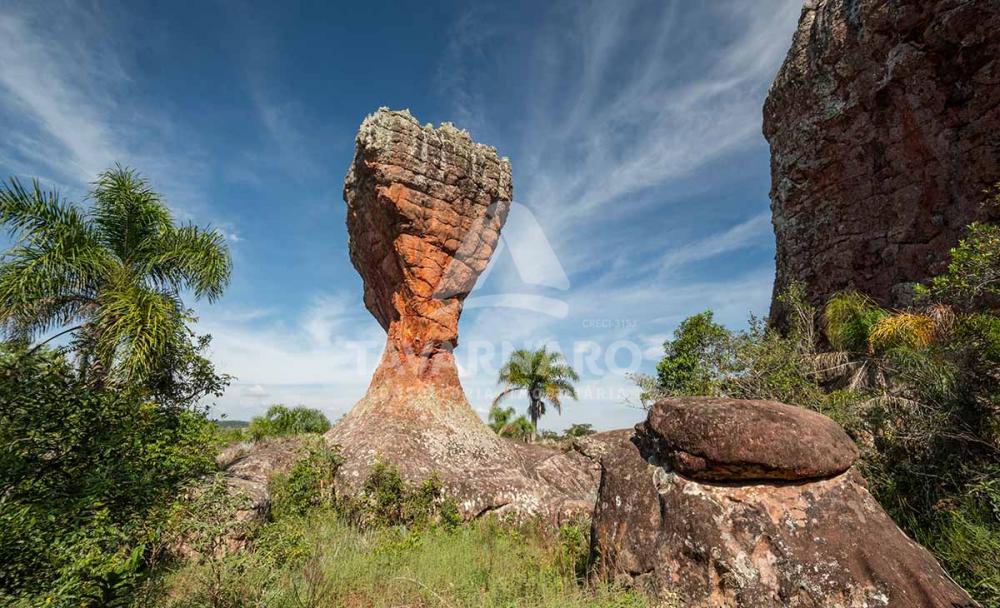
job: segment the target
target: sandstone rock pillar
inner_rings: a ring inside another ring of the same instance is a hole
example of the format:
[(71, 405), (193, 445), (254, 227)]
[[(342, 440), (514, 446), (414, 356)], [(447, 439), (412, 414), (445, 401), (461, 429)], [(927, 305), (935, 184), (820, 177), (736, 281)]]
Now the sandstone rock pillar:
[(510, 164), (491, 147), (473, 142), (469, 134), (446, 123), (437, 128), (419, 123), (408, 111), (396, 112), (382, 109), (364, 120), (357, 135), (355, 156), (344, 185), (351, 259), (364, 281), (364, 304), (387, 332), (386, 350), (365, 397), (328, 433), (328, 441), (339, 444), (347, 459), (341, 474), (344, 484), (358, 484), (378, 457), (398, 465), (406, 477), (418, 482), (436, 472), (450, 494), (460, 499), (463, 513), (470, 517), (491, 511), (558, 517), (589, 511), (596, 496), (596, 469), (592, 462), (576, 454), (567, 455), (498, 438), (472, 410), (461, 387), (453, 355), (458, 342), (458, 322), (464, 300), (491, 258), (510, 207), (512, 184)]

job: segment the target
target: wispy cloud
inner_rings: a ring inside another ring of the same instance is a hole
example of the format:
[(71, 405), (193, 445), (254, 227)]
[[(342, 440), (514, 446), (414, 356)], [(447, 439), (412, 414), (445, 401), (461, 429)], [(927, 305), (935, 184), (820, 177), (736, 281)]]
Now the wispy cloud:
[[(122, 46), (130, 43), (130, 33), (118, 19), (123, 16), (109, 11), (99, 4), (49, 3), (19, 3), (0, 12), (0, 108), (0, 119), (5, 135), (0, 142), (0, 160), (23, 175), (39, 178), (73, 196), (81, 195), (99, 172), (119, 163), (137, 168), (155, 185), (181, 219), (210, 219), (212, 211), (204, 199), (205, 165), (198, 147), (198, 140), (158, 106), (146, 103), (136, 91), (133, 67), (123, 60)], [(230, 222), (214, 221), (215, 225), (229, 223), (228, 236), (237, 234)]]
[(730, 33), (698, 41), (691, 36), (691, 17), (699, 12), (679, 2), (587, 3), (573, 22), (542, 32), (541, 56), (549, 58), (534, 72), (534, 78), (557, 83), (550, 93), (555, 99), (528, 99), (536, 111), (522, 151), (529, 151), (529, 170), (521, 174), (523, 201), (542, 205), (563, 221), (584, 221), (612, 203), (618, 215), (650, 199), (622, 200), (626, 197), (690, 173), (727, 153), (760, 139), (760, 102), (787, 48), (790, 32), (802, 4), (797, 0), (776, 0), (747, 7), (731, 2), (705, 5), (713, 20), (713, 28)]
[[(44, 163), (51, 174), (61, 179), (87, 181), (93, 179), (97, 171), (124, 155), (120, 145), (102, 117), (116, 111), (116, 103), (106, 92), (117, 88), (125, 77), (112, 52), (102, 46), (83, 48), (79, 45), (67, 45), (45, 28), (45, 16), (37, 14), (19, 14), (12, 11), (0, 14), (0, 37), (5, 41), (0, 47), (0, 85), (3, 89), (4, 109), (11, 123), (27, 117), (32, 123), (18, 125), (12, 130), (18, 137), (13, 141), (5, 137), (7, 154), (32, 155), (31, 160)], [(101, 26), (91, 17), (81, 13), (80, 31), (85, 36)]]
[(213, 335), (211, 358), (218, 368), (235, 376), (237, 380), (219, 403), (230, 415), (243, 416), (256, 413), (264, 407), (265, 401), (303, 402), (326, 409), (330, 415), (340, 415), (363, 395), (380, 356), (385, 334), (367, 311), (351, 305), (352, 299), (345, 294), (323, 294), (313, 298), (301, 312), (289, 320), (274, 316), (270, 311), (254, 309), (246, 310), (206, 309), (197, 327), (197, 331)]
[(737, 225), (718, 233), (685, 244), (678, 248), (669, 250), (658, 263), (660, 273), (666, 273), (689, 264), (714, 258), (720, 255), (756, 246), (760, 246), (771, 238), (770, 213), (761, 213)]

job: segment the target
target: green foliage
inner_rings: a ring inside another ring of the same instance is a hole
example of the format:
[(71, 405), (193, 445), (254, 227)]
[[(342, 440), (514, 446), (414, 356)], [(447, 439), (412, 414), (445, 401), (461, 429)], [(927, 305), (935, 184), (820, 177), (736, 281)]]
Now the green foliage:
[(666, 353), (657, 366), (657, 384), (664, 394), (681, 396), (686, 395), (719, 395), (721, 388), (718, 381), (719, 377), (727, 372), (732, 353), (731, 334), (726, 328), (714, 322), (712, 311), (705, 311), (684, 320), (674, 332), (674, 338), (663, 345)]
[(324, 434), (330, 427), (330, 423), (326, 416), (319, 410), (302, 406), (291, 408), (277, 404), (269, 407), (264, 416), (255, 417), (251, 420), (248, 431), (249, 436), (255, 441), (268, 437), (285, 436), (306, 433)]
[[(995, 308), (1000, 297), (1000, 225), (973, 223), (967, 229), (966, 235), (951, 252), (951, 260), (945, 273), (933, 279), (930, 284), (918, 290), (918, 296), (935, 301), (945, 302), (966, 310), (971, 310), (991, 305)], [(995, 204), (1000, 205), (1000, 193), (994, 199)]]
[(710, 310), (684, 320), (674, 333), (674, 339), (665, 343), (665, 355), (657, 365), (658, 373), (655, 379), (642, 376), (635, 377), (643, 392), (642, 400), (647, 406), (662, 396), (702, 395), (741, 398), (772, 399), (822, 410), (827, 397), (816, 381), (815, 340), (813, 331), (816, 311), (806, 302), (801, 286), (793, 285), (780, 299), (789, 314), (791, 322), (785, 335), (752, 315), (746, 331), (731, 331), (713, 321)]
[[(165, 204), (140, 175), (129, 169), (118, 167), (100, 174), (90, 195), (93, 204), (89, 209), (63, 201), (57, 192), (44, 192), (37, 181), (28, 189), (15, 178), (0, 186), (0, 219), (16, 244), (4, 254), (0, 270), (0, 323), (9, 338), (27, 339), (61, 328), (72, 335), (81, 373), (91, 381), (130, 390), (163, 381), (164, 370), (180, 370), (175, 360), (193, 361), (188, 324), (193, 319), (178, 295), (188, 289), (198, 298), (217, 299), (229, 282), (231, 261), (222, 234), (190, 225), (176, 226)], [(198, 359), (199, 369), (187, 370), (196, 378), (202, 378), (208, 361)], [(212, 392), (214, 383), (202, 390)]]
[(596, 432), (593, 428), (592, 424), (586, 423), (576, 423), (567, 428), (564, 434), (567, 437), (582, 437), (590, 435)]
[[(236, 539), (250, 538), (257, 532), (258, 522), (244, 518), (234, 517), (234, 513), (252, 507), (252, 499), (242, 492), (233, 492), (226, 477), (217, 472), (208, 482), (203, 478), (195, 479), (185, 487), (179, 498), (171, 503), (161, 540), (164, 545), (185, 546), (192, 558), (211, 559), (226, 552), (227, 544)], [(164, 546), (157, 549), (168, 549)]]
[(525, 391), (529, 399), (528, 416), (531, 422), (533, 435), (537, 427), (538, 419), (545, 414), (547, 407), (552, 407), (561, 413), (561, 397), (566, 395), (576, 400), (577, 396), (572, 383), (579, 380), (579, 376), (573, 368), (563, 362), (562, 354), (555, 352), (550, 352), (544, 347), (535, 351), (520, 349), (513, 352), (507, 362), (501, 368), (498, 375), (498, 383), (504, 387), (492, 404), (496, 407), (503, 399), (516, 392)]
[(288, 518), (266, 527), (256, 539), (254, 552), (221, 560), (218, 575), (208, 563), (190, 563), (158, 580), (159, 600), (155, 605), (174, 608), (212, 606), (266, 606), (274, 608), (348, 606), (387, 608), (398, 606), (476, 606), (486, 608), (640, 608), (654, 605), (666, 608), (675, 604), (664, 602), (653, 603), (636, 592), (624, 590), (603, 582), (588, 583), (580, 577), (580, 559), (588, 543), (586, 525), (568, 524), (556, 532), (543, 525), (514, 526), (489, 518), (449, 529), (439, 526), (418, 529), (394, 527), (358, 528), (333, 511), (318, 509), (300, 518)]
[(439, 479), (435, 474), (414, 488), (404, 481), (397, 467), (379, 460), (372, 468), (359, 494), (352, 497), (346, 497), (338, 501), (338, 507), (348, 520), (362, 528), (400, 526), (412, 528), (422, 528), (432, 525), (443, 525), (448, 528), (453, 527), (461, 521), (455, 502), (445, 495)]
[(523, 415), (517, 416), (514, 407), (502, 408), (497, 404), (493, 404), (489, 410), (488, 425), (500, 436), (522, 441), (526, 441), (530, 440), (535, 429), (532, 423)]
[(139, 400), (129, 392), (100, 391), (81, 381), (63, 355), (44, 348), (29, 352), (22, 344), (0, 346), (0, 601), (78, 606), (107, 605), (122, 597), (142, 575), (160, 522), (179, 483), (212, 470), (215, 426), (196, 412), (175, 410)]
[(836, 295), (828, 302), (824, 310), (824, 328), (827, 339), (835, 349), (850, 353), (864, 353), (869, 351), (869, 338), (874, 328), (888, 313), (867, 296), (857, 292), (850, 291)]
[[(920, 310), (885, 311), (864, 295), (850, 292), (837, 295), (826, 306), (823, 318), (828, 343), (839, 350), (823, 353), (813, 332), (815, 313), (798, 288), (782, 296), (782, 302), (792, 321), (784, 334), (752, 317), (748, 331), (728, 332), (704, 313), (682, 322), (659, 367), (657, 380), (639, 377), (646, 403), (663, 394), (707, 394), (746, 398), (773, 399), (814, 409), (833, 417), (854, 437), (863, 454), (859, 464), (873, 494), (904, 529), (932, 549), (946, 568), (986, 606), (1000, 606), (1000, 580), (994, 558), (1000, 541), (1000, 516), (996, 476), (1000, 468), (1000, 318), (987, 312), (957, 312), (942, 300)], [(961, 294), (961, 289), (948, 291), (940, 280), (925, 294)], [(983, 272), (984, 264), (970, 264), (959, 255), (963, 272)], [(966, 284), (951, 276), (947, 285)], [(967, 306), (970, 298), (955, 300)]]
[(977, 482), (970, 484), (964, 494), (956, 500), (940, 505), (931, 525), (920, 530), (919, 540), (930, 548), (954, 575), (959, 583), (986, 606), (993, 607), (1000, 605), (1000, 560), (996, 560), (1000, 552), (1000, 469), (991, 469)]
[(325, 442), (319, 441), (308, 447), (308, 455), (294, 464), (287, 473), (275, 476), (269, 483), (272, 500), (271, 515), (277, 519), (294, 515), (303, 515), (312, 508), (333, 506), (335, 497), (334, 486), (334, 477), (343, 460), (337, 451), (326, 446)]

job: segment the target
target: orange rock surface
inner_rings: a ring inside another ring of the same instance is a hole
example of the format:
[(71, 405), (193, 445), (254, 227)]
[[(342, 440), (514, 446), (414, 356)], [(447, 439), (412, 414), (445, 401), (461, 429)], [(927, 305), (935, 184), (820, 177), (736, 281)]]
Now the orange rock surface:
[(339, 445), (345, 459), (337, 478), (347, 488), (359, 486), (376, 460), (390, 461), (413, 483), (437, 474), (447, 494), (458, 500), (462, 515), (472, 518), (487, 513), (508, 513), (518, 516), (541, 516), (554, 520), (589, 514), (596, 498), (598, 472), (594, 463), (581, 455), (500, 439), (474, 412), (462, 390), (452, 352), (458, 346), (458, 322), (464, 301), (492, 256), (511, 205), (512, 189), (510, 165), (494, 148), (473, 142), (468, 133), (446, 123), (438, 128), (423, 126), (408, 113), (381, 109), (363, 121), (356, 140), (356, 153), (344, 186), (352, 262), (364, 280), (364, 303), (388, 334), (384, 355), (366, 394), (327, 435), (328, 442)]

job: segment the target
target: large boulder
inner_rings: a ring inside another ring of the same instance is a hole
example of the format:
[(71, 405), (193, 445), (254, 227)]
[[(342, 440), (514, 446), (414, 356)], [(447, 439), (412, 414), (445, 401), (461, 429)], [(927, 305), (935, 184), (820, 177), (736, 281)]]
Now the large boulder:
[(665, 455), (673, 469), (693, 479), (718, 480), (794, 480), (827, 477), (843, 473), (853, 464), (858, 454), (855, 445), (839, 425), (819, 413), (771, 401), (732, 400), (707, 397), (663, 399), (651, 411), (645, 428), (651, 431), (649, 441), (663, 443), (656, 451)]
[(462, 389), (452, 351), (458, 345), (458, 322), (464, 300), (494, 252), (511, 204), (512, 185), (509, 161), (499, 158), (494, 148), (473, 142), (469, 134), (446, 123), (437, 128), (422, 125), (409, 113), (381, 109), (364, 120), (357, 135), (355, 155), (344, 185), (351, 259), (364, 281), (364, 304), (387, 332), (386, 349), (366, 394), (327, 435), (328, 442), (339, 445), (345, 460), (337, 480), (347, 490), (362, 483), (373, 463), (380, 459), (395, 464), (409, 481), (419, 481), (436, 473), (447, 493), (458, 500), (462, 514), (470, 518), (487, 513), (509, 513), (519, 516), (540, 516), (555, 520), (589, 514), (596, 498), (597, 479), (596, 464), (579, 454), (517, 443), (497, 437), (472, 410)]
[[(840, 470), (843, 460), (825, 477), (809, 476), (796, 479), (746, 479), (744, 466), (714, 469), (712, 480), (693, 478), (674, 468), (676, 438), (704, 448), (720, 437), (706, 421), (713, 419), (745, 441), (754, 432), (770, 438), (777, 454), (790, 453), (794, 462), (805, 456), (803, 436), (819, 438), (814, 456), (819, 460), (830, 447), (842, 450), (840, 434), (830, 432), (830, 420), (778, 404), (717, 400), (705, 401), (707, 420), (698, 422), (695, 412), (698, 400), (659, 402), (635, 432), (619, 431), (591, 436), (580, 450), (600, 460), (602, 479), (592, 526), (592, 543), (596, 571), (663, 596), (674, 595), (686, 606), (775, 608), (787, 606), (937, 608), (973, 607), (975, 603), (947, 575), (928, 552), (907, 537), (865, 489), (864, 481), (854, 468)], [(721, 448), (712, 452), (714, 461), (760, 462), (783, 463), (784, 455), (771, 458), (755, 448), (742, 452)], [(671, 421), (692, 422), (692, 428), (682, 433)], [(781, 443), (802, 444), (796, 451), (783, 452)], [(746, 408), (762, 407), (761, 416), (749, 416)], [(734, 421), (753, 419), (753, 426), (739, 427)]]
[[(942, 271), (966, 224), (989, 216), (982, 206), (984, 191), (1000, 178), (1000, 37), (1000, 8), (994, 0), (807, 0), (787, 56), (772, 85), (763, 111), (763, 129), (771, 148), (771, 197), (777, 249), (775, 291), (779, 293), (795, 281), (804, 283), (814, 304), (841, 290), (852, 287), (871, 295), (882, 305), (906, 304), (912, 285)], [(772, 314), (781, 318), (780, 302), (774, 299)]]

